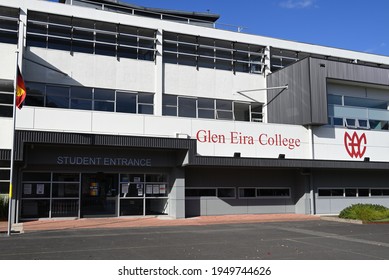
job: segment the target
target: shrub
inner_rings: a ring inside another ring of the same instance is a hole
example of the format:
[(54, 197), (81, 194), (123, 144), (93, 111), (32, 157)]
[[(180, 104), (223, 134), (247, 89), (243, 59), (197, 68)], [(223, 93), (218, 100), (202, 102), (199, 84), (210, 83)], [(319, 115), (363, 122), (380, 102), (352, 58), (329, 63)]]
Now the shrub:
[(389, 218), (389, 208), (387, 208), (381, 205), (369, 204), (354, 204), (342, 210), (339, 215), (340, 218), (351, 219), (353, 219), (365, 221), (374, 221)]

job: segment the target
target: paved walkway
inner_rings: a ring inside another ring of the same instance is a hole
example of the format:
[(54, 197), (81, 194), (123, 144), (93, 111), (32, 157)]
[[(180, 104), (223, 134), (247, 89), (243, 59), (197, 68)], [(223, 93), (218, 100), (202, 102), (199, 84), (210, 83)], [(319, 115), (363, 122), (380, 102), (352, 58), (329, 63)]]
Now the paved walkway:
[[(198, 226), (214, 224), (248, 223), (271, 222), (292, 221), (319, 220), (321, 217), (316, 216), (297, 214), (250, 214), (248, 215), (234, 215), (212, 216), (205, 216), (183, 219), (173, 219), (165, 216), (155, 217), (137, 217), (113, 218), (57, 219), (48, 219), (24, 222), (20, 224), (15, 225), (15, 230), (25, 232), (51, 230), (57, 230), (89, 228), (118, 228), (141, 227), (152, 227), (189, 225), (194, 226)], [(7, 232), (7, 221), (0, 221), (0, 232)]]

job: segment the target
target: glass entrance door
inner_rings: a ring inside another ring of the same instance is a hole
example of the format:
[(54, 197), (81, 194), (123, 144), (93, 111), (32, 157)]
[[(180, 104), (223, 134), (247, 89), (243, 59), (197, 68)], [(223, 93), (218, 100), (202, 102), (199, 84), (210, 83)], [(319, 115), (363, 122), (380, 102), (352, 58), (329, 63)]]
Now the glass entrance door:
[(94, 174), (83, 174), (81, 182), (82, 186), (81, 205), (81, 217), (106, 217), (117, 216), (117, 209), (118, 193), (117, 189), (118, 185), (118, 174), (92, 173)]

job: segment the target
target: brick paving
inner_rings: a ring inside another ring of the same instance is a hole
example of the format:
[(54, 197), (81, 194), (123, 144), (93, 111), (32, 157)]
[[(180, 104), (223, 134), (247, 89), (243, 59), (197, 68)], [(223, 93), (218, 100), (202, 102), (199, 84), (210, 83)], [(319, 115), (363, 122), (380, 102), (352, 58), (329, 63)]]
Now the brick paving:
[[(155, 217), (141, 217), (111, 218), (93, 218), (71, 219), (45, 219), (33, 221), (26, 221), (14, 228), (19, 229), (25, 232), (53, 230), (79, 229), (102, 228), (118, 228), (141, 227), (184, 226), (199, 226), (215, 224), (249, 223), (270, 222), (293, 221), (320, 220), (320, 217), (316, 216), (297, 214), (250, 214), (246, 215), (234, 215), (212, 216), (204, 216), (182, 219), (173, 219), (165, 216)], [(7, 221), (0, 221), (0, 232), (7, 232)]]

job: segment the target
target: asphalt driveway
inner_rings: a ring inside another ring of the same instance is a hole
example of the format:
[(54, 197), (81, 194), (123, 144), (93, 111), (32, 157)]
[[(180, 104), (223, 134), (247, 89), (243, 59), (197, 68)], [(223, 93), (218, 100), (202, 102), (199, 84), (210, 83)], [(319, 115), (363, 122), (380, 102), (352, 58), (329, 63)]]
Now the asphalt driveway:
[(272, 260), (389, 260), (389, 224), (372, 224), (360, 225), (318, 220), (309, 220), (305, 221), (232, 224), (221, 224), (194, 226), (147, 227), (131, 228), (91, 229), (69, 229), (29, 232), (8, 237), (4, 234), (0, 235), (0, 260), (28, 260), (33, 259), (54, 260), (65, 259), (72, 260), (76, 259), (87, 260), (107, 259), (118, 260), (145, 260), (149, 259), (160, 260), (194, 260), (198, 259), (209, 260), (237, 259), (244, 260), (253, 260), (257, 259)]

